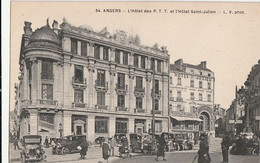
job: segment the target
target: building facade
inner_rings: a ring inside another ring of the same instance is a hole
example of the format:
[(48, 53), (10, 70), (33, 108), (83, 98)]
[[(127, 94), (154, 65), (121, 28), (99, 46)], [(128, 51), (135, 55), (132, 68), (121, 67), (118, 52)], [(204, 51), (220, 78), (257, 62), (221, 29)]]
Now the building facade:
[(25, 22), (20, 55), (20, 69), (21, 73), (19, 86), (20, 96), (17, 100), (19, 104), (17, 111), (20, 123), (19, 135), (34, 134), (51, 137), (59, 137), (73, 134), (78, 135), (86, 135), (88, 140), (92, 141), (99, 136), (110, 137), (116, 133), (147, 132), (152, 128), (152, 113), (153, 99), (154, 97), (155, 132), (160, 133), (168, 130), (168, 107), (169, 55), (165, 46), (160, 48), (156, 45), (152, 47), (145, 47), (140, 44), (140, 38), (137, 36), (129, 36), (126, 32), (118, 30), (114, 35), (110, 34), (105, 27), (101, 32), (94, 32), (92, 28), (88, 26), (84, 26), (76, 27), (70, 24), (64, 19), (62, 24), (58, 28), (58, 22), (54, 20), (51, 28), (47, 20), (47, 25), (32, 31), (30, 22)]
[(175, 132), (188, 133), (191, 137), (195, 135), (194, 133), (202, 132), (206, 132), (210, 133), (214, 136), (215, 129), (214, 104), (214, 88), (215, 80), (214, 73), (206, 67), (206, 63), (205, 61), (198, 65), (194, 65), (183, 63), (182, 58), (174, 62), (176, 63), (170, 65), (169, 94), (169, 98), (170, 118), (171, 116), (170, 125), (170, 131)]
[(215, 121), (215, 130), (216, 136), (223, 136), (221, 135), (225, 134), (226, 129), (225, 125), (226, 125), (225, 123), (226, 109), (222, 108), (218, 103), (216, 106), (216, 103), (214, 107)]

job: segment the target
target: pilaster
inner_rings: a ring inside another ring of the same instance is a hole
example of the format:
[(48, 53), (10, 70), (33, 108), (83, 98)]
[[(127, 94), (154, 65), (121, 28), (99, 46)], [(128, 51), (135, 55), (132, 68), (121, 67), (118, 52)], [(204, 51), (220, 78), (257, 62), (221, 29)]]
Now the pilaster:
[(116, 118), (114, 117), (109, 117), (109, 137), (111, 137), (115, 135), (115, 134), (116, 128), (115, 130)]
[(88, 140), (90, 141), (94, 141), (95, 139), (95, 116), (93, 115), (88, 115), (87, 122), (88, 120), (87, 124), (87, 128)]
[(71, 113), (66, 112), (64, 113), (63, 126), (64, 136), (71, 135), (72, 134), (71, 121), (71, 117), (72, 117)]

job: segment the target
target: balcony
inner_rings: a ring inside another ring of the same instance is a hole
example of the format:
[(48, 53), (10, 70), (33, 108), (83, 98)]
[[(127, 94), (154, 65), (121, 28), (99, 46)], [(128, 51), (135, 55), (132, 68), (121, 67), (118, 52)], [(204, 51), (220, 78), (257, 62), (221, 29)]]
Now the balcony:
[(185, 129), (184, 126), (173, 126), (173, 129), (180, 130), (184, 130)]
[(177, 97), (176, 100), (178, 102), (183, 102), (183, 98), (179, 97)]
[(116, 111), (128, 112), (128, 108), (126, 107), (116, 107)]
[(135, 96), (140, 97), (144, 97), (145, 93), (145, 88), (141, 87), (139, 87), (135, 86), (134, 88), (134, 92)]
[(174, 101), (174, 97), (170, 97), (169, 99), (170, 101)]
[(50, 105), (57, 106), (58, 105), (58, 101), (56, 100), (51, 100), (45, 99), (47, 100), (43, 99), (39, 99), (37, 100), (39, 105)]
[[(154, 110), (154, 114), (162, 114), (162, 111), (158, 110)], [(151, 114), (153, 114), (153, 110), (151, 110)]]
[(85, 103), (81, 103), (75, 102), (71, 104), (73, 105), (71, 106), (81, 108), (86, 108), (87, 104)]
[(53, 81), (54, 79), (54, 74), (52, 73), (41, 73), (41, 79), (44, 80), (49, 80)]
[(146, 113), (146, 110), (145, 109), (137, 108), (133, 110), (135, 111), (133, 112), (138, 113)]
[(123, 84), (118, 84), (117, 82), (116, 87), (116, 89), (115, 89), (118, 95), (126, 95), (127, 94), (128, 86)]
[(32, 101), (30, 100), (22, 100), (21, 102), (21, 106), (24, 107), (25, 107), (32, 104)]
[(152, 88), (151, 92), (151, 96), (157, 99), (160, 99), (161, 97), (161, 90), (157, 90), (154, 92)]
[(87, 79), (86, 78), (82, 79), (75, 78), (75, 76), (73, 76), (72, 79), (72, 83), (73, 87), (79, 87), (86, 88), (87, 86)]
[(106, 105), (95, 105), (95, 109), (98, 110), (108, 110), (108, 106)]
[(108, 88), (108, 82), (103, 82), (96, 80), (95, 81), (95, 85), (96, 91), (105, 92), (107, 92)]

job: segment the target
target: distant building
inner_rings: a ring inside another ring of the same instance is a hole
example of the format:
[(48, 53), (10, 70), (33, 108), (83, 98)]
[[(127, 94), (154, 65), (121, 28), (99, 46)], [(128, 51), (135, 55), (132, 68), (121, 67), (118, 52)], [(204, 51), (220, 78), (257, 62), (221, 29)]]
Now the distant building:
[(219, 136), (225, 134), (226, 129), (225, 126), (226, 124), (225, 123), (226, 109), (222, 108), (218, 103), (218, 105), (214, 105), (214, 109), (215, 121), (215, 128), (216, 136)]
[[(92, 28), (88, 26), (84, 26), (76, 27), (70, 24), (65, 19), (58, 29), (58, 23), (54, 21), (51, 28), (47, 21), (47, 25), (32, 31), (30, 22), (25, 22), (24, 33), (22, 39), (20, 58), (20, 67), (21, 73), (19, 87), (19, 99), (17, 99), (19, 105), (16, 110), (20, 123), (20, 135), (33, 134), (38, 134), (43, 136), (56, 137), (73, 134), (78, 135), (86, 135), (88, 140), (92, 141), (99, 136), (110, 137), (116, 133), (145, 132), (152, 128), (151, 124), (152, 120), (152, 98), (155, 97), (155, 132), (160, 133), (168, 130), (168, 105), (169, 55), (165, 46), (159, 48), (158, 45), (153, 47), (145, 47), (140, 44), (140, 38), (137, 36), (129, 36), (126, 32), (118, 30), (115, 34), (111, 35), (106, 28), (99, 32), (94, 32)], [(153, 92), (153, 69), (155, 69), (155, 87)]]
[(176, 63), (170, 65), (169, 98), (170, 118), (171, 116), (170, 125), (170, 131), (180, 133), (188, 133), (191, 137), (200, 132), (208, 132), (215, 136), (215, 127), (214, 104), (214, 97), (215, 79), (214, 74), (211, 70), (206, 67), (206, 61), (202, 62), (198, 65), (194, 65), (183, 63), (182, 58), (174, 62)]

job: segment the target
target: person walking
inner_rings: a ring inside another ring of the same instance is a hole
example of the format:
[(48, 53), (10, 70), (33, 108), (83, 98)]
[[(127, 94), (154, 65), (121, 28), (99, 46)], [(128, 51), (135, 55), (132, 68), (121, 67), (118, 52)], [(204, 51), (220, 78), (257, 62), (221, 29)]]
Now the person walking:
[(231, 139), (227, 134), (223, 139), (221, 143), (222, 154), (223, 158), (223, 163), (228, 163), (229, 161), (228, 157), (229, 147), (230, 147), (232, 143)]
[(80, 159), (85, 159), (86, 155), (87, 155), (88, 147), (88, 143), (86, 140), (82, 142), (84, 143), (81, 144), (80, 156), (81, 155)]
[(45, 140), (45, 144), (46, 148), (49, 148), (49, 140), (47, 136), (46, 136)]
[(104, 142), (102, 142), (102, 151), (103, 159), (108, 163), (108, 161), (110, 149), (108, 142), (107, 143), (106, 138)]
[(158, 140), (158, 144), (157, 157), (156, 156), (155, 160), (158, 161), (158, 159), (160, 156), (163, 157), (163, 161), (166, 161), (165, 156), (165, 150), (166, 142), (164, 136), (163, 138), (163, 134), (162, 133)]
[(14, 139), (14, 150), (16, 150), (16, 149), (20, 150), (19, 143), (18, 145), (18, 140), (15, 136)]
[(110, 141), (110, 147), (111, 155), (113, 158), (114, 154), (114, 149), (116, 145), (116, 141), (112, 135), (112, 137)]
[(211, 159), (209, 153), (209, 145), (208, 141), (207, 136), (206, 134), (202, 133), (200, 137), (201, 142), (200, 140), (200, 142), (198, 154), (198, 163), (210, 163), (211, 161)]

